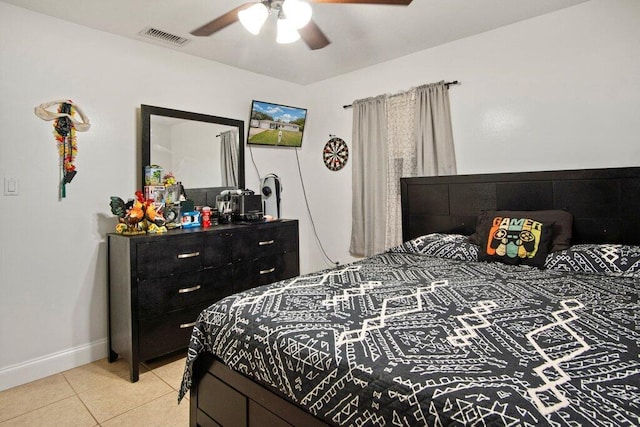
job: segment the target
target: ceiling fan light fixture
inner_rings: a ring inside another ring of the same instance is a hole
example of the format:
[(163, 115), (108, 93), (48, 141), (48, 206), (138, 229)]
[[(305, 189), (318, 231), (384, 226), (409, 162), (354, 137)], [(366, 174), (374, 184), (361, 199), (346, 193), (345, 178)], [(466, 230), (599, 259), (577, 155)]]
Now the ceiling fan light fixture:
[(238, 19), (245, 28), (246, 30), (255, 35), (258, 35), (269, 14), (268, 8), (262, 3), (257, 3), (238, 12)]
[(298, 0), (285, 0), (282, 5), (282, 9), (287, 19), (290, 20), (294, 28), (298, 29), (302, 28), (308, 24), (310, 20), (312, 15), (312, 11), (311, 7), (308, 3)]
[(300, 34), (296, 30), (289, 19), (279, 18), (277, 21), (277, 33), (276, 42), (282, 44), (286, 44), (294, 42), (300, 39)]

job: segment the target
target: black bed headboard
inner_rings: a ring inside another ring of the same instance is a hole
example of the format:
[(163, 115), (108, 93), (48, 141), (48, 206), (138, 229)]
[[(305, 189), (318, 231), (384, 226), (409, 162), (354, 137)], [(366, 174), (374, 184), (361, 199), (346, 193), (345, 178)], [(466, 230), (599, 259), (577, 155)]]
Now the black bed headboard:
[(564, 209), (574, 214), (574, 222), (572, 243), (611, 243), (640, 244), (640, 167), (511, 173), (401, 178), (403, 241), (433, 232), (470, 234), (474, 231), (478, 214), (483, 210), (531, 210)]

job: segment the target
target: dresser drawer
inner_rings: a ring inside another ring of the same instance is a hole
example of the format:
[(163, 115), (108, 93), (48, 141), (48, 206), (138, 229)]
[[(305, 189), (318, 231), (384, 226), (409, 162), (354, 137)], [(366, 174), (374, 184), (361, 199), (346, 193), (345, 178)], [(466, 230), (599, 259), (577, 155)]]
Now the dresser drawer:
[(204, 267), (203, 259), (205, 250), (203, 240), (200, 235), (193, 235), (166, 240), (160, 240), (137, 244), (136, 248), (137, 254), (137, 273), (140, 278), (160, 277), (172, 274), (199, 270)]
[(234, 261), (242, 261), (255, 259), (270, 255), (293, 251), (297, 251), (298, 247), (298, 236), (296, 223), (284, 226), (263, 228), (257, 226), (253, 229), (233, 236), (232, 248)]
[(204, 239), (204, 244), (205, 248), (203, 262), (205, 268), (217, 267), (231, 264), (232, 261), (230, 233), (218, 233), (206, 232)]
[(223, 266), (231, 263), (232, 259), (229, 242), (229, 233), (201, 233), (168, 239), (154, 240), (136, 245), (137, 257), (137, 276), (143, 278), (152, 277), (160, 277), (165, 275), (198, 270), (204, 268), (209, 268)]
[(180, 310), (146, 319), (139, 320), (139, 342), (140, 360), (144, 361), (153, 358), (187, 347), (189, 342), (192, 330), (200, 312), (211, 304), (202, 304), (184, 310)]
[(229, 265), (221, 268), (202, 270), (192, 273), (182, 273), (158, 278), (142, 280), (138, 284), (138, 313), (141, 318), (147, 317), (191, 306), (196, 304), (219, 300), (228, 295), (232, 292), (232, 270)]
[(255, 287), (290, 278), (299, 275), (299, 270), (298, 251), (264, 257), (254, 260), (234, 265), (233, 290), (234, 293), (249, 289)]

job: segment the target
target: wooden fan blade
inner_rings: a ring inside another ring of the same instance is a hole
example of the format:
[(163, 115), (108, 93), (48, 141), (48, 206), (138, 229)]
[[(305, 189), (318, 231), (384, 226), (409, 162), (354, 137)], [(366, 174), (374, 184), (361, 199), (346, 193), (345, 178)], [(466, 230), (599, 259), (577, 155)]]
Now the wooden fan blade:
[(238, 12), (254, 4), (254, 2), (249, 2), (237, 7), (230, 11), (222, 15), (210, 22), (202, 26), (197, 29), (192, 31), (191, 34), (195, 36), (208, 36), (238, 21)]
[(413, 0), (309, 0), (316, 3), (327, 3), (350, 4), (368, 4), (391, 5), (403, 5), (405, 6), (410, 4)]
[(311, 50), (315, 50), (320, 49), (326, 46), (331, 43), (330, 41), (315, 23), (312, 19), (306, 26), (298, 30), (301, 37)]

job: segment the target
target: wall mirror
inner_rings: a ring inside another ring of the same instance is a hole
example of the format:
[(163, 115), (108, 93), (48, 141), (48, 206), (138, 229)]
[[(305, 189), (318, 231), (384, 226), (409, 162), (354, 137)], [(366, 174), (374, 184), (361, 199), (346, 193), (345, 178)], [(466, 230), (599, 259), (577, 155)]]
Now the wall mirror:
[(150, 165), (160, 165), (166, 173), (171, 172), (182, 184), (189, 199), (194, 200), (195, 204), (215, 206), (215, 196), (225, 189), (245, 187), (244, 155), (244, 121), (228, 118), (146, 105), (141, 105), (142, 134), (141, 181), (144, 186), (145, 166)]

